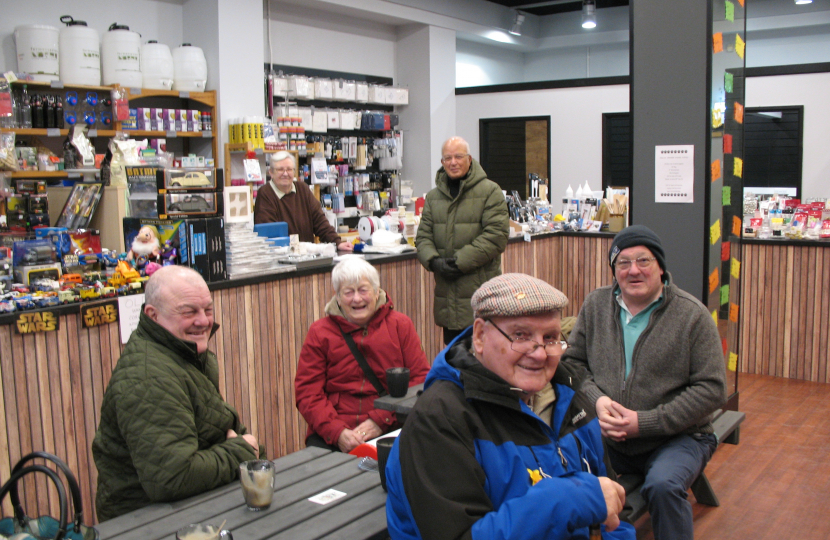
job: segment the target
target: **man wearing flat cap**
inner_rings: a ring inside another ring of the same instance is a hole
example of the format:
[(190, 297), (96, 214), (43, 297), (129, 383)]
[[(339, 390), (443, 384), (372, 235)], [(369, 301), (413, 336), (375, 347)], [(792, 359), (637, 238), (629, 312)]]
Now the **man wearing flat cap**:
[(708, 310), (701, 302), (672, 283), (659, 237), (646, 226), (634, 225), (623, 230), (614, 238), (609, 254), (609, 262), (615, 277), (613, 285), (596, 289), (587, 296), (569, 338), (569, 345), (562, 364), (589, 371), (582, 388), (596, 410), (614, 470), (619, 474), (634, 473), (646, 475), (641, 492), (647, 501), (655, 536), (658, 540), (693, 539), (692, 511), (686, 492), (705, 466), (718, 444), (711, 421), (713, 412), (724, 404), (726, 397), (725, 368), (718, 330)]
[[(588, 537), (590, 527), (604, 528), (604, 538), (634, 539), (636, 533), (629, 524), (620, 524), (618, 515), (624, 503), (624, 489), (607, 477), (599, 425), (587, 398), (576, 390), (580, 382), (558, 364), (564, 345), (561, 339), (561, 312), (568, 298), (545, 282), (523, 274), (503, 274), (484, 283), (471, 298), (475, 322), (438, 355), (424, 384), (426, 389), (411, 412), (389, 456), (386, 469), (388, 531), (393, 539), (426, 539), (435, 540), (465, 538), (564, 539)], [(553, 379), (553, 410), (547, 422), (534, 413), (531, 401)]]

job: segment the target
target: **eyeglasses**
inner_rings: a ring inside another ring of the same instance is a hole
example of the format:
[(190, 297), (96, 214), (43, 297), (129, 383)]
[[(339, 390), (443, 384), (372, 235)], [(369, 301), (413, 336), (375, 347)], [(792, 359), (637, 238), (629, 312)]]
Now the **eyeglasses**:
[(444, 163), (449, 163), (453, 161), (461, 161), (468, 157), (470, 155), (468, 154), (456, 154), (454, 155), (446, 155), (442, 156), (441, 161)]
[(649, 267), (653, 261), (657, 259), (654, 257), (641, 257), (634, 260), (622, 259), (618, 260), (615, 264), (616, 268), (623, 270), (627, 270), (631, 268), (632, 263), (636, 262), (637, 266), (641, 269), (645, 269)]
[(288, 174), (293, 175), (294, 171), (294, 168), (279, 168), (273, 169), (273, 168), (270, 170), (278, 175)]
[(528, 355), (534, 353), (538, 347), (543, 347), (548, 356), (557, 356), (562, 354), (567, 347), (567, 342), (559, 340), (547, 342), (543, 345), (533, 340), (522, 337), (511, 337), (489, 319), (484, 320), (488, 322), (502, 334), (511, 344), (511, 349), (515, 352)]

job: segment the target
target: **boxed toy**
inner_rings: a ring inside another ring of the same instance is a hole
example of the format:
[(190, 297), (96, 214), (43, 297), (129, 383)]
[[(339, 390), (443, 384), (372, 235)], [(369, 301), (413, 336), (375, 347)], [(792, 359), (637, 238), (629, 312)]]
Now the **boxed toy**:
[(221, 192), (196, 192), (191, 191), (187, 192), (183, 192), (159, 194), (157, 202), (159, 218), (166, 219), (170, 217), (186, 217), (213, 216), (222, 213), (222, 196)]
[(157, 248), (160, 254), (174, 249), (176, 253), (172, 260), (173, 264), (182, 264), (182, 261), (186, 261), (190, 258), (187, 237), (186, 220), (170, 220), (130, 217), (123, 219), (123, 227), (126, 247), (128, 251), (142, 246), (133, 244), (143, 226), (150, 226), (154, 236), (153, 245), (158, 239)]
[(163, 193), (163, 190), (175, 190), (179, 191), (196, 190), (200, 191), (215, 190), (221, 191), (223, 187), (223, 183), (221, 177), (221, 172), (209, 167), (202, 167), (200, 168), (177, 168), (159, 169), (156, 174), (156, 185), (159, 193)]
[(186, 220), (189, 252), (186, 262), (190, 267), (198, 271), (207, 282), (227, 280), (224, 222), (223, 218), (199, 218)]

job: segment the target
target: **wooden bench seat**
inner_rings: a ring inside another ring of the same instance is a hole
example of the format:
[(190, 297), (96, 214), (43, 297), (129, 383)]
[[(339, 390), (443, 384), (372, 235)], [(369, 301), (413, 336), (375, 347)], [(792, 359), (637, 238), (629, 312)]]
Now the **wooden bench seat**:
[[(647, 504), (640, 490), (645, 479), (642, 475), (628, 474), (619, 476), (618, 481), (626, 490), (626, 503), (620, 517), (624, 520), (633, 524), (647, 511)], [(739, 427), (745, 418), (745, 413), (737, 411), (717, 411), (713, 425), (719, 443), (739, 444)], [(697, 502), (710, 506), (719, 506), (719, 502), (703, 470), (693, 483), (691, 489)]]

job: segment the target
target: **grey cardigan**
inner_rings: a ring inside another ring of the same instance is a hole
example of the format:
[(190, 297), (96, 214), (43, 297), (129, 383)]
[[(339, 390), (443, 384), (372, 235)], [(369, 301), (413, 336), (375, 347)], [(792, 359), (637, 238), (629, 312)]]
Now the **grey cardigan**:
[(630, 455), (651, 451), (678, 433), (712, 433), (712, 413), (724, 404), (726, 397), (725, 362), (718, 330), (707, 308), (697, 299), (673, 285), (670, 274), (666, 272), (662, 304), (652, 313), (648, 324), (635, 345), (631, 372), (625, 377), (625, 359), (620, 318), (620, 307), (615, 298), (616, 283), (593, 291), (586, 298), (569, 339), (569, 345), (561, 361), (589, 370), (582, 388), (595, 405), (599, 397), (606, 396), (628, 408), (637, 411), (640, 436), (621, 443), (608, 440), (608, 444), (619, 452)]

